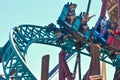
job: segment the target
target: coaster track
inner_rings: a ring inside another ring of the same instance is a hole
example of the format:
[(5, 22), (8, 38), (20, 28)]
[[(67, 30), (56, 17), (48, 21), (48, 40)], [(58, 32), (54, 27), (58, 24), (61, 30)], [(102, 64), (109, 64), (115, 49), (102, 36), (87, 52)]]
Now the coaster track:
[[(62, 42), (64, 43), (57, 43), (57, 40), (59, 40), (58, 36), (56, 35), (55, 31), (52, 30), (47, 27), (45, 27), (34, 25), (20, 25), (16, 27), (15, 27), (11, 30), (9, 35), (9, 39), (4, 46), (0, 48), (0, 60), (2, 55), (2, 65), (6, 79), (9, 80), (15, 79), (16, 80), (37, 80), (37, 79), (34, 75), (29, 68), (29, 64), (28, 66), (26, 59), (27, 51), (29, 47), (32, 43), (43, 44), (49, 45), (50, 46), (54, 46), (58, 47), (62, 49), (69, 54), (66, 56), (66, 60), (71, 58), (72, 54), (73, 56), (75, 52), (80, 52), (78, 53), (88, 56), (92, 57), (91, 56), (89, 49), (91, 42), (84, 42), (80, 48), (78, 49), (76, 49), (76, 42), (74, 38), (67, 38)], [(109, 64), (112, 65), (118, 69), (120, 68), (120, 55), (119, 55), (115, 58), (114, 59), (110, 59), (110, 57), (111, 51), (106, 49), (100, 48), (99, 47), (100, 55), (100, 60)], [(49, 72), (49, 79), (55, 73), (58, 68), (59, 63), (53, 70)], [(74, 36), (81, 41), (83, 41), (80, 39), (83, 39), (77, 32), (75, 33), (75, 31), (70, 32), (78, 35), (79, 36)], [(84, 49), (88, 50), (88, 53), (86, 53), (82, 50)], [(65, 27), (67, 28), (65, 29), (72, 30), (72, 28)]]
[[(58, 39), (56, 35), (52, 30), (51, 32), (48, 28), (40, 27), (42, 26), (30, 25), (21, 25), (17, 27), (15, 27), (13, 28), (10, 33), (8, 42), (5, 45), (2, 49), (2, 64), (6, 79), (9, 80), (10, 80), (13, 76), (15, 80), (17, 79), (24, 80), (36, 80), (36, 78), (30, 70), (28, 65), (27, 64), (25, 56), (26, 56), (27, 52), (27, 50), (32, 43), (44, 44), (52, 46), (60, 47), (61, 48), (67, 52), (69, 52), (73, 51), (77, 52), (79, 50), (74, 49), (74, 40), (70, 38), (71, 39), (66, 39), (64, 43), (60, 44), (56, 43), (57, 38)], [(109, 60), (105, 59), (110, 56), (109, 55), (107, 51), (106, 53), (105, 50), (99, 50), (101, 51), (100, 58), (103, 61), (110, 64), (115, 66), (119, 64), (116, 64), (116, 61), (118, 60)], [(88, 44), (84, 44), (82, 48), (81, 49), (87, 48), (88, 46)], [(80, 52), (80, 53), (85, 55), (90, 56), (90, 53), (88, 53)]]

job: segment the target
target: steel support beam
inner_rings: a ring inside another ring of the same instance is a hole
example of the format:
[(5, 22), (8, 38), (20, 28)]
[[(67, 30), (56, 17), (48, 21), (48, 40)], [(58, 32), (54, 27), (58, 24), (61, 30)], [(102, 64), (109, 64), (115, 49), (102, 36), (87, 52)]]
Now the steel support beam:
[(102, 17), (105, 16), (107, 8), (108, 2), (108, 0), (103, 0), (102, 9), (101, 7), (101, 12), (100, 16)]
[(100, 62), (99, 57), (100, 55), (98, 46), (94, 44), (91, 44), (90, 46), (91, 60), (89, 72), (89, 75), (100, 75)]
[(100, 62), (99, 57), (100, 55), (98, 46), (95, 44), (91, 44), (89, 45), (90, 47), (91, 59), (90, 66), (87, 72), (83, 78), (85, 80), (90, 80), (90, 76), (99, 75), (100, 75)]
[(77, 80), (81, 80), (81, 57), (79, 52), (77, 56), (78, 66), (78, 73), (79, 79)]
[(90, 8), (91, 0), (89, 0), (86, 13), (89, 13)]
[(42, 67), (41, 72), (42, 70), (41, 76), (41, 80), (48, 80), (48, 76), (49, 68), (49, 55), (46, 55), (42, 57)]
[(61, 51), (59, 54), (59, 80), (65, 80), (66, 77), (67, 79), (68, 80), (73, 80), (72, 73), (70, 71), (65, 58), (66, 54), (64, 51)]
[(78, 78), (79, 76), (78, 80), (81, 80), (81, 64), (80, 60), (81, 62), (81, 57), (79, 52), (78, 51), (77, 56), (74, 69), (73, 74), (73, 79), (75, 79), (77, 68), (78, 65)]
[(107, 79), (106, 74), (106, 63), (104, 62), (102, 62), (102, 77), (103, 75), (102, 80), (107, 80), (106, 77)]

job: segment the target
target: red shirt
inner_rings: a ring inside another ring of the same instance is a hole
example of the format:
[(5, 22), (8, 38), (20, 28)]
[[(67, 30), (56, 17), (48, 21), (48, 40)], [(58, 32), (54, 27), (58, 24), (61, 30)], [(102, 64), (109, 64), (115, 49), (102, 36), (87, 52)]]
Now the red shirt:
[(119, 35), (119, 33), (118, 29), (115, 29), (114, 32), (115, 35)]

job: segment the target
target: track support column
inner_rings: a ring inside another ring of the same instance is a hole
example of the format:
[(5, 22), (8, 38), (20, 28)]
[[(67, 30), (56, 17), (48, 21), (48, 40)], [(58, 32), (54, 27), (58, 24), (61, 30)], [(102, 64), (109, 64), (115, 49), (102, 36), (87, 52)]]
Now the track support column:
[(89, 72), (88, 74), (90, 75), (88, 75), (89, 79), (87, 80), (93, 80), (91, 79), (98, 80), (102, 80), (102, 76), (100, 74), (100, 62), (99, 58), (100, 54), (99, 51), (99, 47), (95, 44), (91, 44), (90, 46), (91, 60)]
[(48, 76), (49, 68), (49, 55), (46, 55), (42, 57), (42, 67), (41, 72), (42, 70), (41, 76), (41, 80), (48, 80)]
[(102, 17), (105, 16), (107, 8), (108, 2), (108, 0), (103, 0), (102, 9), (101, 7), (101, 12), (100, 16)]
[(73, 73), (73, 79), (75, 79), (77, 67), (78, 65), (78, 78), (79, 76), (78, 80), (81, 80), (81, 57), (79, 51), (77, 54), (75, 65)]
[(107, 80), (106, 77), (106, 63), (104, 62), (102, 62), (102, 76), (103, 76), (102, 80)]
[(63, 51), (62, 50), (59, 54), (59, 80), (65, 80), (66, 77), (67, 79), (68, 80), (73, 80), (72, 73), (70, 71), (66, 62), (65, 55), (66, 57), (66, 53)]

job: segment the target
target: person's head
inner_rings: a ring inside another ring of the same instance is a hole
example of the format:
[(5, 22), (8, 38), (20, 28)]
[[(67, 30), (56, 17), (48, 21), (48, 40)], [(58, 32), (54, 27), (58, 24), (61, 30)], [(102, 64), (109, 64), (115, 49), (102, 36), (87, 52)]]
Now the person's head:
[(115, 27), (114, 23), (111, 23), (111, 28), (115, 28)]
[(72, 4), (72, 5), (75, 9), (77, 6), (77, 4)]
[(72, 9), (72, 8), (76, 8), (77, 6), (77, 4), (70, 4), (69, 8)]
[(104, 16), (103, 19), (106, 20), (106, 16)]
[(88, 13), (84, 12), (83, 11), (83, 16), (86, 17), (88, 16)]

